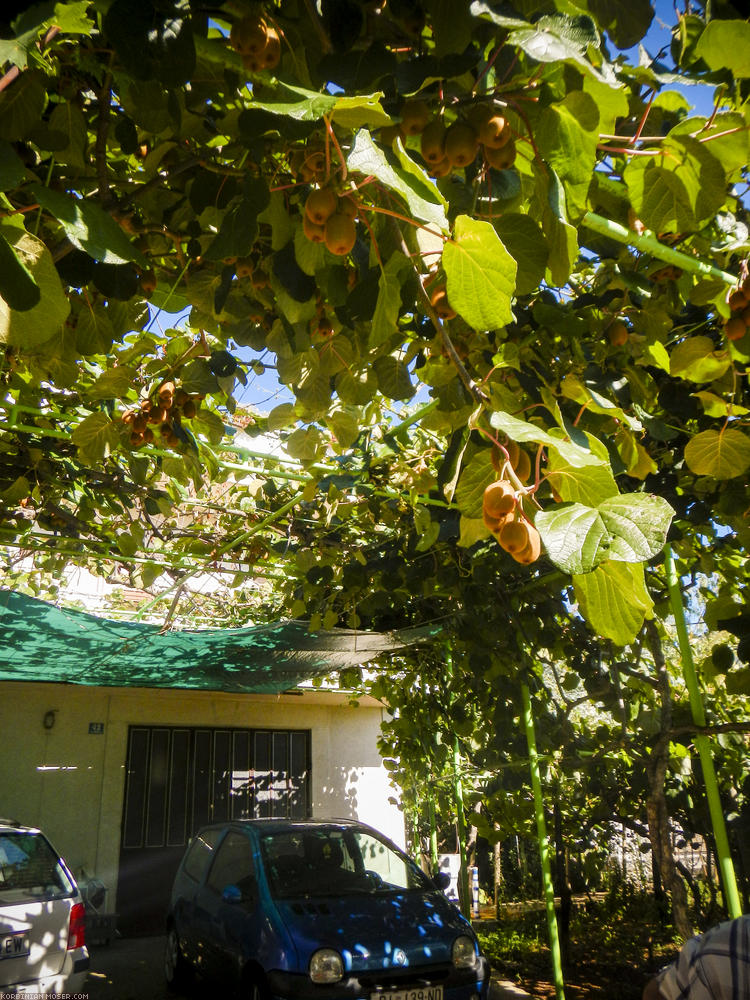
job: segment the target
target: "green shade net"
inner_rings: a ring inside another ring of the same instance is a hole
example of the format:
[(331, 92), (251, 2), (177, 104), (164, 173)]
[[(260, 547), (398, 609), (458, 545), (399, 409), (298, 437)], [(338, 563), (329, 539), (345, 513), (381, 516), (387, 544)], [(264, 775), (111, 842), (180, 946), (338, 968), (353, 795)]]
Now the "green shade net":
[(438, 628), (429, 626), (382, 633), (337, 629), (309, 633), (305, 622), (294, 621), (232, 629), (161, 631), (158, 625), (108, 620), (77, 610), (63, 608), (8, 590), (0, 592), (0, 680), (54, 682), (87, 685), (196, 689), (244, 693), (277, 693), (294, 687), (313, 676), (361, 664), (434, 635)]

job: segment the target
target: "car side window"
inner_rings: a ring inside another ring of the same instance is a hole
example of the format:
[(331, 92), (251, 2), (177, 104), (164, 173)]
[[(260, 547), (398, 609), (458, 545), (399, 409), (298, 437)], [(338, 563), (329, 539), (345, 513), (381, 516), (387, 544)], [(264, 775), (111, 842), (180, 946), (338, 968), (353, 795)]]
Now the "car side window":
[(255, 868), (252, 855), (252, 845), (247, 836), (230, 830), (220, 845), (208, 876), (207, 887), (220, 895), (228, 885), (237, 885), (245, 898), (249, 898), (255, 885)]
[(215, 847), (221, 832), (220, 827), (201, 831), (193, 840), (186, 854), (182, 869), (186, 874), (197, 882), (201, 882), (215, 854)]

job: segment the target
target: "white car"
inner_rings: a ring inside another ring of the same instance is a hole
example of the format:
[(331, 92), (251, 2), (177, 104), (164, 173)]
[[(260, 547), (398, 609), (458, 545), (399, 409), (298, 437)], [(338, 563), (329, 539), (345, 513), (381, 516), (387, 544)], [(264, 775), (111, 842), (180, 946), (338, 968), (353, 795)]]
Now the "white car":
[(0, 820), (0, 995), (22, 997), (26, 994), (79, 994), (89, 966), (89, 956), (85, 941), (85, 912), (80, 893), (73, 877), (62, 860), (41, 831), (6, 820)]

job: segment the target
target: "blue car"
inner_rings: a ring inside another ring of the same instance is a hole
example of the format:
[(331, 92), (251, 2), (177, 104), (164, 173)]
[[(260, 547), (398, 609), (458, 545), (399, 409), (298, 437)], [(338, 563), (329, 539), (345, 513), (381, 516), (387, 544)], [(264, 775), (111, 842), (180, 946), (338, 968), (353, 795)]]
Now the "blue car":
[(179, 990), (186, 986), (195, 973), (255, 1000), (486, 1000), (490, 970), (470, 924), (443, 893), (444, 883), (429, 877), (396, 846), (368, 826), (349, 820), (246, 820), (207, 826), (192, 839), (176, 875), (168, 918), (165, 970), (168, 987)]

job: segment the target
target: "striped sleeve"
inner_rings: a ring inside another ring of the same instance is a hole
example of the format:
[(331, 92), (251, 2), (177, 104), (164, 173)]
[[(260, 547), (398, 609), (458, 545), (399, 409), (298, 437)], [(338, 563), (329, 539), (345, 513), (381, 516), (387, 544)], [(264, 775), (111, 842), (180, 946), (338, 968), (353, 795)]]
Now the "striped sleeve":
[(686, 942), (674, 963), (665, 970), (659, 981), (659, 991), (664, 1000), (748, 1000), (750, 996), (750, 914), (719, 925), (703, 935), (693, 938)]

